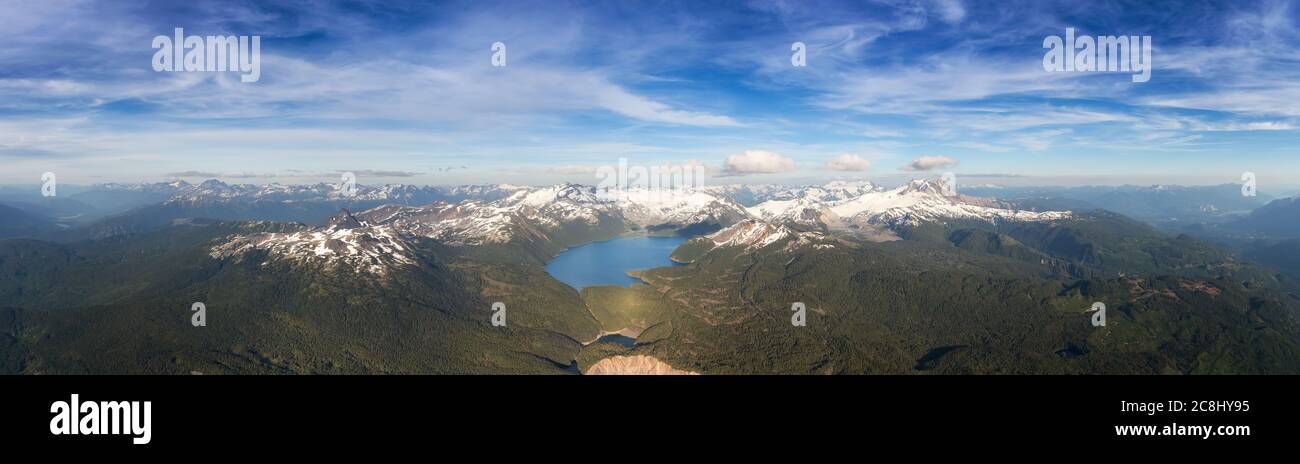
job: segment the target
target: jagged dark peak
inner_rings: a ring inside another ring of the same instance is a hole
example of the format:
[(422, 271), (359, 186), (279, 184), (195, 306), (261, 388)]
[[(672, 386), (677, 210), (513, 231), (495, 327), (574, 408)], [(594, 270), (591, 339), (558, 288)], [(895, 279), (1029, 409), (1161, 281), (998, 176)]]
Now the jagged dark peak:
[(328, 225), (328, 229), (353, 229), (363, 227), (365, 224), (356, 218), (350, 211), (343, 207), (337, 214), (330, 218)]

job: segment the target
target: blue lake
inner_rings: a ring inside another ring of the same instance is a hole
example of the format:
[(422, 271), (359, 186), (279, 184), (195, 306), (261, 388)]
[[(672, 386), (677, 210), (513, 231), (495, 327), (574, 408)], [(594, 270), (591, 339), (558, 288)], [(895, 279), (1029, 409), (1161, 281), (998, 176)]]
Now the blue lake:
[(664, 237), (630, 236), (601, 242), (595, 242), (569, 249), (561, 253), (546, 266), (546, 271), (558, 280), (578, 289), (598, 285), (611, 285), (628, 286), (639, 281), (625, 274), (630, 271), (675, 265), (669, 257), (674, 250), (689, 238), (680, 236)]

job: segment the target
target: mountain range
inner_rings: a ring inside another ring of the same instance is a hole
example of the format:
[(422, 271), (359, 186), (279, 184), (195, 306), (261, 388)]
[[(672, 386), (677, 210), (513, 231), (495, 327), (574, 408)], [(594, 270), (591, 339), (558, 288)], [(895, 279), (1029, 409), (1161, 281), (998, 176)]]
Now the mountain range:
[[(657, 371), (721, 373), (1300, 373), (1300, 285), (1294, 275), (1220, 245), (1102, 209), (1046, 209), (1019, 198), (993, 198), (946, 191), (941, 183), (920, 179), (890, 189), (863, 182), (838, 182), (821, 186), (721, 186), (660, 190), (603, 190), (583, 185), (427, 187), (359, 185), (355, 196), (343, 196), (337, 186), (237, 186), (218, 182), (104, 186), (77, 195), (109, 191), (97, 207), (121, 208), (129, 202), (154, 201), (92, 222), (0, 241), (0, 370), (16, 373), (561, 373), (607, 371), (624, 359)], [(671, 257), (683, 265), (636, 272), (642, 284), (574, 289), (549, 276), (544, 264), (566, 249), (623, 235), (691, 236)], [(1279, 200), (1239, 219), (1262, 231), (1285, 231), (1290, 202)], [(188, 312), (195, 301), (207, 306), (209, 326), (192, 327)], [(1087, 311), (1100, 301), (1109, 309), (1107, 326), (1093, 327)], [(510, 323), (496, 327), (489, 318), (499, 301), (507, 308)], [(791, 325), (791, 308), (796, 302), (807, 308), (806, 326)], [(607, 333), (633, 337), (632, 345), (606, 342)]]

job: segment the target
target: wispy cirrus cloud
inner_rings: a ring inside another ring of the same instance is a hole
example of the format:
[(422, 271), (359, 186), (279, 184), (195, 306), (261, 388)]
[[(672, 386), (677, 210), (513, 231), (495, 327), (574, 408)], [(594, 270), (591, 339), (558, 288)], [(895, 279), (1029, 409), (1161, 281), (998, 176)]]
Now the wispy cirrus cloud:
[[(963, 159), (963, 167), (991, 172), (1044, 172), (1111, 166), (1119, 173), (1169, 174), (1156, 163), (1095, 162), (1103, 148), (1135, 160), (1157, 160), (1172, 150), (1190, 154), (1188, 170), (1230, 171), (1247, 162), (1277, 165), (1300, 178), (1300, 169), (1282, 162), (1300, 132), (1300, 55), (1295, 2), (1263, 0), (1232, 4), (1194, 3), (1171, 17), (1156, 6), (1023, 1), (1009, 4), (966, 0), (785, 2), (761, 0), (744, 4), (523, 2), (497, 1), (438, 4), (371, 3), (364, 9), (342, 1), (268, 4), (250, 1), (197, 1), (161, 8), (95, 0), (50, 0), (8, 9), (0, 26), (0, 156), (10, 163), (4, 175), (23, 180), (50, 169), (138, 179), (180, 172), (234, 173), (348, 169), (416, 173), (405, 180), (432, 182), (494, 180), (493, 172), (510, 172), (516, 182), (634, 154), (643, 165), (703, 158), (726, 175), (763, 171), (776, 177), (824, 174), (828, 157), (841, 153), (865, 153), (884, 175), (910, 173), (908, 161), (935, 151)], [(1043, 72), (1041, 39), (1068, 27), (1090, 34), (1152, 34), (1156, 47), (1152, 82), (1136, 85), (1123, 76)], [(150, 39), (177, 27), (199, 34), (262, 34), (263, 80), (244, 86), (235, 75), (152, 72)], [(722, 156), (764, 146), (791, 162), (775, 169)], [(509, 46), (507, 67), (491, 67), (489, 45), (499, 40)], [(791, 67), (790, 43), (807, 43), (808, 67)], [(475, 168), (440, 172), (438, 166), (470, 166)], [(549, 168), (515, 169), (542, 162)]]

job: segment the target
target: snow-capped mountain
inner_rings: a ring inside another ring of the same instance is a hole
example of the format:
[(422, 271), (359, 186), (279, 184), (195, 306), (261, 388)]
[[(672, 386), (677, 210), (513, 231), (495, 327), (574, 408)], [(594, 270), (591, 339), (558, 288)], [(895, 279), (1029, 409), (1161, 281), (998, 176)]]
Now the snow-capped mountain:
[(808, 248), (817, 249), (834, 247), (842, 242), (824, 233), (813, 231), (799, 231), (783, 224), (755, 219), (748, 219), (708, 235), (695, 238), (687, 242), (679, 249), (679, 253), (674, 253), (674, 259), (685, 261), (693, 261), (716, 250), (737, 250), (742, 254), (778, 247), (776, 251), (793, 252)]
[(579, 222), (591, 225), (597, 224), (603, 217), (608, 217), (612, 214), (617, 214), (617, 210), (611, 202), (598, 197), (594, 188), (570, 183), (566, 183), (554, 186), (520, 189), (506, 198), (490, 203), (492, 207), (502, 211), (518, 213), (524, 217), (535, 219), (542, 227), (557, 227), (570, 222)]
[(835, 214), (852, 222), (864, 222), (872, 224), (905, 225), (916, 225), (921, 223), (957, 219), (969, 219), (993, 222), (1001, 220), (1020, 221), (1044, 221), (1068, 218), (1071, 214), (1067, 212), (1033, 212), (999, 208), (996, 202), (987, 199), (959, 196), (944, 196), (942, 184), (929, 180), (914, 180), (908, 184), (889, 191), (876, 192), (830, 205)]
[(216, 246), (209, 253), (215, 259), (237, 259), (257, 250), (265, 251), (274, 259), (316, 263), (328, 268), (383, 274), (390, 268), (416, 263), (407, 242), (395, 228), (389, 225), (373, 225), (358, 219), (346, 210), (342, 210), (323, 227), (311, 230), (277, 233), (262, 233), (238, 236)]
[(513, 194), (524, 187), (507, 184), (498, 184), (494, 185), (465, 185), (442, 188), (442, 200), (450, 202), (456, 202), (468, 200), (492, 201), (507, 197)]
[(769, 192), (763, 197), (764, 201), (772, 201), (808, 200), (822, 202), (843, 201), (881, 190), (871, 183), (864, 181), (856, 182), (835, 181), (819, 186), (806, 186), (781, 188)]
[(440, 200), (453, 202), (469, 200), (492, 201), (504, 198), (526, 187), (519, 187), (506, 184), (494, 185), (466, 185), (451, 187), (440, 187), (399, 184), (369, 185), (357, 184), (355, 192), (345, 192), (339, 184), (322, 183), (310, 184), (231, 184), (213, 178), (194, 185), (181, 180), (156, 183), (126, 184), (112, 183), (97, 185), (79, 196), (88, 197), (110, 195), (133, 194), (147, 202), (151, 199), (176, 203), (205, 204), (256, 202), (345, 202), (364, 203), (387, 202), (411, 205), (424, 205)]
[(173, 194), (193, 187), (193, 185), (182, 180), (153, 183), (135, 183), (131, 184), (123, 183), (111, 183), (99, 184), (93, 187), (93, 190), (112, 192), (143, 192), (154, 193)]
[(751, 219), (733, 225), (729, 227), (704, 237), (703, 239), (711, 242), (714, 247), (742, 247), (746, 249), (760, 249), (784, 239), (798, 235), (797, 232), (783, 225), (769, 222)]
[(178, 203), (251, 202), (260, 201), (285, 202), (374, 202), (379, 201), (406, 204), (427, 204), (441, 197), (441, 191), (435, 187), (390, 184), (375, 186), (357, 185), (354, 192), (345, 191), (340, 185), (322, 183), (303, 185), (288, 185), (273, 183), (260, 185), (248, 184), (228, 184), (215, 179), (210, 179), (198, 185), (180, 187), (168, 201)]
[(747, 209), (752, 216), (776, 223), (793, 224), (808, 226), (831, 225), (839, 224), (840, 218), (834, 212), (827, 203), (811, 198), (796, 198), (785, 200), (770, 200)]
[(949, 220), (978, 220), (987, 222), (1008, 221), (1046, 221), (1070, 217), (1069, 212), (1033, 212), (1010, 209), (993, 200), (963, 196), (945, 196), (942, 184), (929, 180), (915, 180), (892, 190), (874, 189), (853, 197), (830, 201), (820, 201), (815, 198), (805, 197), (788, 200), (771, 200), (747, 209), (754, 216), (772, 221), (811, 225), (819, 222), (832, 229), (841, 226), (880, 226), (889, 227), (912, 226), (927, 222), (941, 222)]
[(359, 217), (370, 223), (391, 225), (406, 236), (431, 238), (452, 245), (478, 245), (506, 243), (511, 241), (544, 242), (552, 241), (552, 235), (576, 229), (598, 229), (613, 224), (622, 227), (622, 220), (613, 204), (597, 199), (592, 188), (571, 184), (537, 188), (515, 188), (510, 196), (494, 201), (463, 201), (455, 203), (441, 202), (420, 206), (385, 205), (359, 213)]
[(392, 224), (411, 235), (433, 238), (452, 244), (476, 244), (503, 243), (518, 239), (541, 239), (559, 233), (574, 233), (616, 227), (619, 231), (632, 226), (648, 229), (685, 228), (701, 224), (728, 225), (749, 217), (745, 209), (729, 199), (709, 192), (690, 190), (634, 190), (598, 193), (594, 188), (573, 184), (561, 184), (556, 186), (517, 188), (510, 196), (491, 202), (467, 201), (456, 203), (439, 203), (417, 207), (382, 206), (361, 214), (373, 223)]
[(431, 238), (452, 245), (478, 245), (506, 243), (521, 237), (538, 238), (543, 235), (526, 217), (517, 212), (474, 201), (457, 203), (442, 202), (418, 207), (398, 205), (384, 205), (358, 214), (370, 223), (390, 225), (406, 236)]
[(601, 192), (601, 196), (609, 200), (622, 214), (625, 219), (641, 227), (651, 230), (670, 228), (677, 229), (700, 225), (726, 226), (751, 217), (744, 207), (719, 191), (699, 188), (686, 188), (682, 189), (635, 189), (616, 191)]
[(777, 185), (765, 184), (752, 185), (732, 184), (716, 185), (697, 187), (695, 188), (717, 195), (727, 197), (740, 204), (747, 207), (761, 203), (771, 198), (774, 193), (786, 189), (787, 187)]
[(823, 185), (788, 186), (767, 184), (753, 185), (745, 185), (735, 184), (700, 187), (698, 189), (714, 194), (726, 197), (745, 207), (751, 207), (771, 200), (792, 200), (806, 198), (813, 199), (823, 202), (837, 201), (851, 198), (881, 189), (868, 181), (833, 181)]

